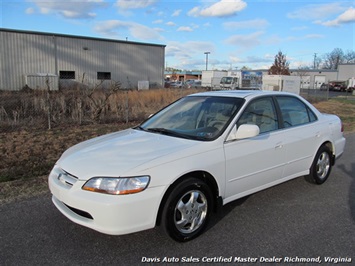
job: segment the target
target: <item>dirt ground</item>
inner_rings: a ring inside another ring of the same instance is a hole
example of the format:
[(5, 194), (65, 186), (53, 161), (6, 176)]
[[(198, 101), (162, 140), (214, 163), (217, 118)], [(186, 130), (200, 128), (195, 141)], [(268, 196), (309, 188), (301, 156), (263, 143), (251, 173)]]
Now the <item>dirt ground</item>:
[[(54, 164), (65, 150), (71, 146), (84, 140), (108, 133), (131, 127), (138, 123), (122, 124), (101, 124), (61, 128), (55, 128), (51, 130), (45, 130), (37, 131), (25, 130), (14, 132), (0, 134), (0, 204), (25, 197), (37, 195), (43, 193), (48, 192), (47, 181), (47, 176)], [(315, 107), (322, 112), (336, 114), (342, 119), (345, 130), (345, 133), (355, 132), (355, 103), (345, 100), (331, 100), (322, 102), (314, 103)]]

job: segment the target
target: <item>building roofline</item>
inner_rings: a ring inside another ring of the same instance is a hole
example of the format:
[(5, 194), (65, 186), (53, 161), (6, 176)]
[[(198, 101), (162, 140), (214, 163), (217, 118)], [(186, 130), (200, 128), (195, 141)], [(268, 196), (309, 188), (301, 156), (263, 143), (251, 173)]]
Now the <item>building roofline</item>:
[(355, 63), (341, 63), (337, 66), (344, 65), (355, 65)]
[(122, 40), (110, 39), (94, 37), (82, 36), (76, 35), (62, 34), (58, 33), (42, 32), (35, 31), (21, 30), (5, 28), (0, 28), (0, 32), (10, 32), (15, 33), (32, 34), (48, 36), (52, 36), (70, 38), (82, 39), (93, 40), (110, 42), (121, 43), (126, 43), (138, 45), (154, 46), (161, 47), (166, 47), (166, 45), (149, 43), (137, 42)]
[(338, 70), (336, 69), (289, 69), (290, 72), (320, 72), (318, 73), (325, 72), (338, 72)]

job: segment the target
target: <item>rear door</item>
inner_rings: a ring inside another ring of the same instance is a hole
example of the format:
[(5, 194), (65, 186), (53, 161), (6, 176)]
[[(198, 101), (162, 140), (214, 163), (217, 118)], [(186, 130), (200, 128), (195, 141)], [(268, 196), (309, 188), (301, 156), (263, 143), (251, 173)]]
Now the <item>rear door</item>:
[(316, 115), (298, 98), (291, 96), (278, 96), (276, 99), (281, 111), (284, 129), (282, 130), (284, 138), (284, 146), (287, 151), (286, 156), (286, 161), (287, 165), (285, 168), (284, 177), (296, 177), (302, 175), (307, 171), (308, 171), (312, 163), (315, 153), (319, 147), (322, 135), (322, 131), (319, 126), (319, 123), (316, 123), (317, 119)]

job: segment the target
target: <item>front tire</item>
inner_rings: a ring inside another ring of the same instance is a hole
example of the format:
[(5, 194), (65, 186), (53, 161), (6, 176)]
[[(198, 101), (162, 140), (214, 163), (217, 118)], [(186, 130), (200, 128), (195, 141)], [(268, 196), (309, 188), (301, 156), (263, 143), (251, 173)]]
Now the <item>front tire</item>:
[(196, 178), (188, 178), (177, 185), (168, 197), (163, 210), (162, 217), (162, 226), (167, 234), (176, 241), (183, 242), (191, 240), (199, 235), (203, 232), (207, 225), (212, 207), (212, 194), (210, 189), (206, 183)]
[(330, 174), (332, 166), (332, 153), (328, 147), (324, 145), (322, 146), (321, 146), (316, 155), (312, 164), (310, 171), (310, 176), (313, 181), (317, 184), (322, 184), (326, 181)]

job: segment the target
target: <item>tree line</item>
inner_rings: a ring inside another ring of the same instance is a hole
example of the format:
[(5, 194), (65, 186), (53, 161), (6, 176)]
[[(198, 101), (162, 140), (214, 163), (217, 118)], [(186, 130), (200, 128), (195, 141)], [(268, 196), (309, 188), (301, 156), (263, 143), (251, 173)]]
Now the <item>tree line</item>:
[[(298, 68), (302, 70), (315, 69), (325, 69), (336, 70), (339, 64), (355, 63), (355, 50), (349, 50), (344, 52), (342, 48), (336, 48), (330, 52), (322, 55), (314, 54), (313, 62), (310, 62), (309, 65), (305, 65)], [(269, 69), (269, 74), (280, 75), (289, 75), (289, 63), (287, 60), (286, 55), (280, 50), (275, 56), (274, 61), (272, 65)], [(170, 72), (175, 73), (183, 72), (183, 70), (170, 67), (166, 67), (165, 70)], [(250, 70), (252, 69), (246, 66), (244, 66), (239, 70)], [(201, 71), (199, 70), (191, 70), (194, 71)]]
[(345, 52), (340, 48), (336, 48), (331, 52), (326, 54), (319, 58), (317, 56), (315, 59), (315, 65), (314, 63), (315, 68), (328, 69), (337, 69), (339, 64), (350, 63), (355, 63), (355, 51), (351, 50), (349, 50)]
[[(314, 59), (313, 66), (303, 66), (299, 68), (303, 70), (312, 69), (327, 69), (336, 70), (340, 64), (355, 63), (355, 51), (350, 50), (345, 52), (340, 48), (335, 48), (332, 52), (324, 54), (324, 55), (318, 58), (315, 53)], [(269, 68), (268, 73), (274, 75), (290, 75), (289, 67), (289, 63), (287, 60), (286, 55), (279, 51), (275, 56), (273, 65)]]

